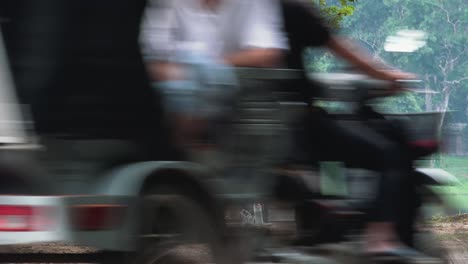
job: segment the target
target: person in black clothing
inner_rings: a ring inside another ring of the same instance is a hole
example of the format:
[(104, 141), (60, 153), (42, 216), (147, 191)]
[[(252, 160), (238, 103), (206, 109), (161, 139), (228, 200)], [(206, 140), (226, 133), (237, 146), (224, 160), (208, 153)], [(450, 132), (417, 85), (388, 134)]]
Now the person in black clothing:
[[(397, 222), (402, 204), (411, 202), (402, 200), (404, 189), (412, 186), (409, 171), (411, 167), (411, 160), (406, 154), (404, 149), (388, 137), (363, 124), (358, 124), (356, 128), (345, 127), (332, 120), (323, 109), (311, 106), (299, 123), (298, 132), (295, 138), (297, 147), (294, 152), (305, 153), (310, 161), (326, 160), (331, 161), (343, 161), (347, 166), (365, 168), (380, 172), (381, 177), (374, 209), (371, 214), (371, 219), (366, 228), (367, 238), (366, 251), (371, 254), (379, 254), (424, 256), (413, 250), (409, 250), (404, 246), (402, 240), (411, 246), (411, 240), (397, 235)], [(413, 78), (411, 74), (394, 71), (379, 70), (379, 65), (372, 65), (370, 56), (358, 52), (346, 44), (349, 43), (333, 35), (310, 1), (304, 0), (281, 0), (286, 33), (289, 40), (290, 49), (287, 59), (288, 67), (294, 69), (304, 69), (302, 58), (302, 54), (305, 48), (322, 46), (326, 47), (336, 54), (367, 74), (374, 78), (394, 82), (399, 79)], [(305, 76), (303, 80), (288, 87), (292, 89), (298, 86), (305, 100), (309, 103), (314, 91)], [(395, 92), (399, 89), (395, 84)]]

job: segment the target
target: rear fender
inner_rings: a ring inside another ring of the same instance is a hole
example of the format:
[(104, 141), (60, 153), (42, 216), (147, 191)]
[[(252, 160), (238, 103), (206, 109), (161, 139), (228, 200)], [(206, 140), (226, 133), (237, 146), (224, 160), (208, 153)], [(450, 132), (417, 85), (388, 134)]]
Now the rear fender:
[[(201, 182), (208, 178), (208, 174), (207, 171), (202, 169), (202, 167), (193, 163), (185, 162), (159, 161), (150, 161), (146, 162), (138, 162), (116, 168), (108, 172), (105, 176), (101, 178), (93, 191), (96, 194), (122, 196), (139, 196), (144, 189), (144, 185), (152, 179), (165, 177), (165, 172), (179, 172), (180, 175), (184, 175), (184, 179), (191, 179), (192, 181)], [(175, 173), (169, 173), (174, 177)]]
[(421, 183), (425, 185), (438, 186), (451, 186), (460, 184), (460, 181), (452, 174), (442, 169), (436, 168), (417, 168), (415, 171), (418, 175), (420, 177)]
[(95, 194), (103, 195), (136, 197), (150, 193), (158, 186), (169, 186), (182, 194), (187, 196), (195, 200), (204, 208), (221, 224), (224, 218), (222, 208), (218, 198), (217, 194), (221, 192), (221, 186), (219, 177), (214, 177), (203, 167), (194, 163), (187, 162), (165, 161), (151, 161), (147, 162), (139, 162), (117, 168), (107, 173), (96, 186)]

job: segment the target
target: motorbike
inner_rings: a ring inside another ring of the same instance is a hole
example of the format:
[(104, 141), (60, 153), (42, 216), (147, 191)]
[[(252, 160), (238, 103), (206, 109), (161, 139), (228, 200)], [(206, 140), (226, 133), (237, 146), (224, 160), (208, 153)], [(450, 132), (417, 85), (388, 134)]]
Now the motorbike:
[[(404, 186), (411, 190), (405, 197), (405, 202), (401, 207), (401, 220), (397, 225), (398, 233), (403, 242), (431, 256), (443, 258), (443, 249), (430, 238), (431, 233), (418, 231), (416, 223), (422, 219), (422, 209), (431, 205), (443, 203), (443, 198), (433, 191), (432, 186), (455, 185), (458, 181), (453, 175), (441, 169), (420, 166), (432, 155), (438, 152), (440, 147), (440, 133), (442, 126), (443, 112), (403, 113), (380, 113), (377, 108), (376, 100), (396, 95), (388, 90), (388, 83), (369, 79), (363, 75), (352, 73), (315, 73), (308, 77), (319, 83), (316, 99), (320, 99), (335, 107), (328, 112), (329, 117), (344, 125), (351, 125), (358, 122), (374, 129), (386, 137), (390, 137), (401, 145), (410, 156), (413, 164), (409, 177), (412, 177), (411, 186)], [(268, 215), (265, 221), (271, 224), (285, 222), (284, 219), (277, 220), (273, 215), (279, 204), (290, 203), (289, 212), (282, 211), (279, 215), (290, 215), (289, 219), (295, 219), (295, 238), (291, 241), (294, 247), (316, 249), (322, 246), (344, 243), (355, 243), (361, 240), (368, 213), (372, 204), (377, 176), (374, 172), (361, 169), (348, 167), (336, 162), (321, 161), (314, 164), (288, 164), (287, 168), (276, 171), (276, 185), (273, 196), (276, 201), (264, 205)], [(298, 114), (309, 106), (283, 100), (281, 104), (287, 120), (296, 120)], [(421, 93), (426, 92), (417, 88), (418, 80), (401, 81), (401, 85), (409, 92)], [(342, 108), (336, 108), (336, 102), (342, 102)], [(357, 250), (351, 250), (353, 255)]]
[[(314, 262), (318, 256), (334, 254), (339, 251), (335, 246), (345, 243), (348, 252), (355, 253), (360, 251), (354, 249), (362, 237), (362, 230), (373, 194), (365, 191), (374, 189), (375, 175), (360, 168), (337, 168), (335, 163), (325, 162), (314, 164), (289, 164), (286, 170), (283, 165), (290, 162), (285, 154), (291, 152), (292, 121), (308, 109), (308, 105), (294, 100), (294, 95), (275, 89), (290, 81), (294, 82), (303, 77), (302, 71), (275, 69), (256, 69), (240, 68), (235, 71), (240, 81), (240, 90), (228, 122), (217, 124), (222, 132), (217, 140), (220, 145), (215, 153), (197, 156), (221, 178), (217, 189), (226, 213), (226, 229), (224, 233), (231, 256), (235, 256), (238, 263), (250, 261), (267, 262)], [(426, 238), (431, 234), (417, 232), (414, 224), (418, 216), (418, 209), (432, 202), (438, 202), (442, 199), (431, 190), (431, 186), (457, 184), (456, 178), (441, 169), (416, 167), (416, 162), (438, 151), (442, 113), (380, 114), (370, 104), (374, 99), (395, 95), (388, 92), (388, 83), (371, 80), (359, 74), (315, 74), (309, 77), (322, 83), (318, 98), (348, 104), (344, 109), (331, 114), (334, 118), (347, 124), (358, 121), (365, 122), (390, 136), (398, 138), (411, 154), (415, 166), (411, 171), (416, 190), (408, 200), (404, 222), (400, 223), (399, 233), (405, 242), (428, 254), (440, 257), (443, 253), (438, 245), (423, 242), (434, 242)], [(415, 81), (404, 84), (414, 86)], [(350, 258), (341, 259), (348, 264)], [(355, 255), (359, 261), (360, 255)]]

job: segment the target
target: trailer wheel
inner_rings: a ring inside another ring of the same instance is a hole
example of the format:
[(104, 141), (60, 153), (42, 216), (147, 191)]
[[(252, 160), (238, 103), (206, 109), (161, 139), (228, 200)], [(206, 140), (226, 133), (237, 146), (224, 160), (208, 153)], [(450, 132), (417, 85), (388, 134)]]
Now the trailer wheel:
[(199, 262), (193, 256), (190, 258), (184, 257), (179, 248), (199, 246), (206, 248), (209, 253), (205, 254), (204, 258), (210, 257), (210, 262), (217, 262), (218, 257), (221, 256), (222, 245), (220, 237), (214, 224), (215, 219), (212, 219), (211, 214), (195, 199), (179, 192), (176, 189), (169, 186), (164, 186), (164, 188), (158, 188), (147, 193), (143, 196), (142, 203), (142, 217), (139, 248), (134, 263), (143, 264), (188, 264)]

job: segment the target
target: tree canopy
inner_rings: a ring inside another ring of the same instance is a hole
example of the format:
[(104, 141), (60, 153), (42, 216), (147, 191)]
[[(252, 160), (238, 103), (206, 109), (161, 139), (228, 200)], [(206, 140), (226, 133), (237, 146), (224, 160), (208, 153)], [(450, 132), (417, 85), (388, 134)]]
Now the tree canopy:
[(322, 10), (326, 15), (329, 20), (330, 24), (334, 27), (338, 27), (344, 18), (353, 14), (354, 10), (354, 4), (358, 0), (337, 0), (333, 1), (321, 0), (313, 0), (320, 6)]
[[(363, 0), (358, 2), (354, 1), (335, 1), (329, 3), (325, 1), (320, 1), (325, 10), (336, 10), (336, 6), (352, 6), (352, 16), (344, 15), (339, 20), (341, 30), (348, 35), (362, 43), (374, 54), (403, 70), (417, 73), (423, 81), (426, 88), (438, 91), (436, 95), (429, 94), (424, 97), (413, 95), (406, 98), (410, 100), (394, 101), (392, 107), (398, 110), (415, 110), (419, 109), (432, 110), (456, 110), (453, 116), (453, 121), (460, 122), (467, 122), (468, 105), (468, 10), (465, 6), (467, 0), (453, 0), (449, 2), (444, 0), (385, 0), (379, 1)], [(414, 52), (389, 52), (384, 49), (387, 38), (401, 30), (417, 30), (426, 32), (426, 45)], [(337, 64), (330, 59), (330, 55), (323, 56), (311, 56), (307, 57), (315, 66), (315, 70), (325, 71), (330, 70)]]

